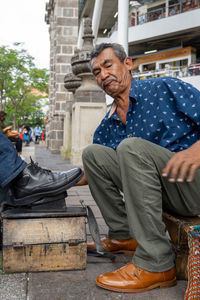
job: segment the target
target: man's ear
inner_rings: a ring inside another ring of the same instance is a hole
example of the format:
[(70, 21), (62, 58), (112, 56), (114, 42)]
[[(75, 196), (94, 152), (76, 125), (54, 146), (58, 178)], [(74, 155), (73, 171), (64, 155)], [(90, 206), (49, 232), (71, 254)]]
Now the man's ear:
[(133, 68), (133, 63), (132, 59), (128, 56), (127, 56), (124, 61), (124, 63), (129, 71), (131, 71)]

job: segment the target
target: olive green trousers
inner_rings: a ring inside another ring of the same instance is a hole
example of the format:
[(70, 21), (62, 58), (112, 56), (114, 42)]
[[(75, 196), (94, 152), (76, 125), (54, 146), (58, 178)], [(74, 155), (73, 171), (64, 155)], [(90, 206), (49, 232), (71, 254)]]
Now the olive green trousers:
[(168, 150), (145, 140), (138, 138), (128, 138), (121, 142), (116, 150), (100, 145), (94, 144), (87, 147), (83, 152), (82, 158), (86, 175), (92, 195), (102, 214), (109, 229), (108, 236), (117, 239), (125, 239), (131, 237), (135, 238), (139, 244), (133, 257), (133, 262), (138, 266), (149, 271), (156, 272), (166, 271), (174, 266), (174, 255), (162, 218), (162, 211), (170, 211), (183, 216), (190, 216), (200, 214), (200, 169), (197, 173), (192, 183), (169, 183), (167, 179), (161, 176), (161, 172), (167, 162), (174, 154)]

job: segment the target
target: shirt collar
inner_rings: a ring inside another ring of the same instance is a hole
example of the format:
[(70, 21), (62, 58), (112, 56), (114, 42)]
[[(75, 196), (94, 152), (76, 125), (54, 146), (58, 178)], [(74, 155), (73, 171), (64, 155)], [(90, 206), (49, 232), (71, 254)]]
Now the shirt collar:
[(138, 94), (139, 81), (138, 79), (134, 79), (133, 77), (131, 88), (129, 95), (129, 97), (134, 98), (136, 101)]
[(116, 110), (117, 106), (115, 102), (116, 101), (113, 101), (110, 111), (108, 115), (108, 119), (109, 118), (113, 115)]
[[(131, 100), (130, 98), (132, 98), (136, 100), (137, 98), (137, 94), (138, 80), (134, 79), (132, 81), (131, 89), (129, 94), (129, 106), (128, 112), (132, 111), (133, 105), (132, 101), (130, 101)], [(115, 101), (113, 101), (111, 108), (109, 112), (108, 117), (109, 118), (116, 112), (117, 106)]]

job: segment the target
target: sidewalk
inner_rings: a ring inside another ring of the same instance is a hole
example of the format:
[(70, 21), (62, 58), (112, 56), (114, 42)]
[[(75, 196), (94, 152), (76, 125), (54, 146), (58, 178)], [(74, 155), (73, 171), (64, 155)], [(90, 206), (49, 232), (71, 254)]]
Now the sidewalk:
[[(89, 256), (87, 262), (87, 270), (75, 271), (44, 272), (36, 273), (0, 274), (0, 300), (162, 300), (183, 300), (187, 282), (183, 281), (178, 281), (176, 286), (170, 288), (160, 289), (155, 289), (151, 291), (143, 293), (131, 294), (116, 293), (99, 288), (95, 285), (95, 278), (100, 274), (114, 270), (124, 265), (131, 260), (130, 256), (118, 255), (116, 260), (113, 264), (109, 259)], [(29, 162), (29, 157), (38, 162), (40, 166), (56, 171), (63, 171), (73, 167), (69, 162), (62, 159), (60, 155), (51, 154), (43, 145), (35, 145), (31, 142), (31, 146), (23, 148), (23, 155), (26, 161)], [(90, 205), (97, 219), (101, 234), (107, 234), (107, 227), (93, 199), (87, 186), (81, 187), (74, 187), (68, 190), (68, 196), (66, 202), (68, 206), (80, 205), (80, 200), (84, 200), (85, 204)], [(92, 239), (91, 238), (87, 228), (88, 239)]]

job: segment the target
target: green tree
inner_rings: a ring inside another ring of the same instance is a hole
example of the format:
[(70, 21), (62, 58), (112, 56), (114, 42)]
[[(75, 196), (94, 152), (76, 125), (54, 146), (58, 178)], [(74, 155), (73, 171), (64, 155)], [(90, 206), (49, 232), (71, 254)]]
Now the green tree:
[[(23, 124), (29, 125), (31, 127), (35, 127), (36, 124), (42, 125), (42, 122), (46, 117), (43, 111), (43, 107), (44, 105), (41, 101), (41, 97), (39, 96), (35, 96), (30, 93), (29, 93), (21, 103), (19, 104), (18, 109), (16, 115), (16, 123), (18, 128)], [(13, 123), (13, 118), (14, 108), (13, 104), (9, 100), (7, 104), (6, 113), (7, 113), (6, 124), (7, 125), (12, 125)]]
[(34, 58), (28, 54), (26, 50), (22, 49), (22, 43), (14, 43), (15, 49), (10, 48), (5, 46), (0, 46), (0, 110), (5, 110), (11, 118), (15, 129), (19, 124), (20, 120), (24, 120), (34, 116), (36, 112), (43, 117), (42, 111), (42, 107), (39, 99), (42, 97), (35, 96), (32, 92), (33, 88), (34, 88), (41, 92), (45, 92), (47, 98), (48, 86), (48, 80), (49, 78), (47, 69), (37, 69), (34, 63)]

